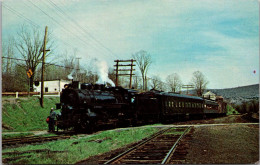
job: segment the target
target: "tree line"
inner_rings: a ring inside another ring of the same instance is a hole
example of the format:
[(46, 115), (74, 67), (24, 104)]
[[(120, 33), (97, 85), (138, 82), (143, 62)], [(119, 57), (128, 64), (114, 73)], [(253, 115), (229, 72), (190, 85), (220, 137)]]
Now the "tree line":
[[(43, 41), (44, 35), (34, 28), (23, 25), (17, 33), (16, 38), (10, 37), (8, 41), (3, 41), (2, 74), (2, 92), (7, 92), (28, 91), (28, 87), (33, 92), (33, 82), (41, 80), (41, 64), (43, 56)], [(44, 80), (54, 80), (61, 79), (68, 80), (68, 75), (73, 72), (77, 81), (91, 83), (95, 83), (98, 79), (98, 74), (92, 69), (96, 59), (92, 59), (88, 67), (83, 67), (79, 65), (79, 59), (76, 58), (77, 54), (77, 50), (76, 49), (72, 52), (65, 51), (58, 56), (55, 53), (56, 46), (50, 32), (47, 39), (47, 45), (46, 49), (50, 49), (44, 59), (52, 59), (52, 63), (45, 63), (45, 75)], [(172, 73), (168, 75), (165, 82), (157, 75), (150, 77), (147, 76), (149, 70), (152, 64), (152, 60), (151, 55), (146, 51), (142, 50), (132, 54), (132, 58), (135, 59), (139, 70), (133, 78), (133, 87), (136, 89), (140, 89), (144, 91), (151, 89), (173, 92), (181, 92), (182, 86), (183, 84), (180, 77), (177, 73)], [(194, 87), (198, 96), (201, 96), (207, 88), (208, 81), (200, 71), (195, 71), (190, 82)], [(128, 87), (129, 83), (129, 77), (119, 76), (119, 84), (124, 87)], [(111, 80), (115, 83), (115, 74), (113, 68), (109, 68), (108, 75)], [(29, 69), (33, 72), (30, 78), (27, 77), (26, 73)]]

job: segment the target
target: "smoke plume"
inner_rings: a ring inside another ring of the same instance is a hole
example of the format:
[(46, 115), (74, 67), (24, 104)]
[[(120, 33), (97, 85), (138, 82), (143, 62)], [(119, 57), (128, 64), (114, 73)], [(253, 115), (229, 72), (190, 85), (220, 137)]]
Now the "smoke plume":
[(72, 80), (73, 78), (73, 74), (74, 74), (76, 70), (74, 68), (71, 73), (67, 76), (68, 78), (68, 79)]
[(104, 61), (102, 61), (95, 59), (94, 65), (95, 63), (97, 73), (99, 77), (98, 81), (95, 83), (104, 84), (104, 83), (108, 83), (112, 86), (115, 86), (114, 82), (108, 77), (108, 67), (106, 62)]

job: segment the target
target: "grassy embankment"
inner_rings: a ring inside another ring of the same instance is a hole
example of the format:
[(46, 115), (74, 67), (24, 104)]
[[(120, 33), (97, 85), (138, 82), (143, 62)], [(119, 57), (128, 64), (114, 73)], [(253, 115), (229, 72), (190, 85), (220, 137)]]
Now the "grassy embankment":
[(8, 97), (8, 98), (3, 97), (2, 100), (2, 131), (5, 132), (9, 131), (14, 132), (23, 132), (30, 131), (43, 130), (47, 130), (48, 126), (45, 120), (49, 114), (51, 106), (55, 108), (55, 103), (59, 103), (59, 97), (45, 97), (44, 100), (44, 107), (43, 109), (40, 105), (39, 98), (37, 97), (22, 97), (17, 99)]
[(109, 130), (101, 132), (97, 134), (89, 135), (74, 136), (70, 139), (68, 139), (51, 142), (35, 145), (29, 145), (21, 147), (9, 149), (2, 149), (2, 158), (5, 163), (18, 164), (16, 163), (23, 164), (72, 164), (85, 159), (91, 156), (101, 154), (124, 146), (131, 143), (136, 142), (158, 131), (158, 128), (153, 128), (141, 128)]

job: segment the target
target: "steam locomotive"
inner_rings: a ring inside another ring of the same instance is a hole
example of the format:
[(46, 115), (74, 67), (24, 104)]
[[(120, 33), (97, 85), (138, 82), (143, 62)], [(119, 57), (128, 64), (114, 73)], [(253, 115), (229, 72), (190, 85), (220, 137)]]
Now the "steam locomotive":
[(60, 95), (60, 103), (56, 107), (57, 109), (61, 109), (61, 114), (57, 118), (57, 125), (58, 129), (68, 129), (72, 128), (76, 131), (92, 132), (96, 127), (103, 125), (112, 125), (116, 126), (124, 124), (130, 125), (134, 125), (141, 122), (156, 122), (171, 121), (174, 117), (179, 116), (218, 114), (226, 114), (226, 108), (224, 102), (220, 103), (198, 97), (182, 95), (178, 94), (153, 90), (152, 91), (140, 93), (136, 90), (119, 87), (108, 87), (103, 84), (90, 84), (84, 83), (79, 86), (79, 82), (74, 82), (65, 86)]

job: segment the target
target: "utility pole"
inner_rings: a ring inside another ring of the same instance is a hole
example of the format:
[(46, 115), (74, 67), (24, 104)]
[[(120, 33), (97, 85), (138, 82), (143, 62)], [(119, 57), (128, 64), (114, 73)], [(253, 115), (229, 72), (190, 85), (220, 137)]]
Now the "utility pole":
[(48, 28), (46, 25), (45, 30), (44, 43), (43, 48), (42, 52), (43, 50), (42, 64), (42, 68), (41, 83), (41, 96), (40, 103), (43, 108), (44, 106), (44, 100), (43, 96), (44, 90), (44, 78), (45, 62), (45, 57), (46, 51), (50, 51), (48, 50), (46, 50), (46, 46), (47, 34)]
[(116, 86), (118, 86), (118, 68), (119, 60), (115, 60), (116, 64), (117, 65), (113, 65), (117, 68), (115, 70), (116, 72)]
[[(117, 68), (113, 70), (116, 71), (116, 86), (118, 86), (118, 79), (119, 75), (130, 75), (130, 79), (129, 88), (132, 88), (132, 76), (136, 74), (133, 74), (133, 71), (136, 69), (133, 69), (133, 66), (137, 66), (133, 64), (136, 60), (130, 59), (132, 60), (117, 60), (113, 61), (116, 62), (116, 65), (113, 65)], [(130, 74), (121, 74), (117, 73), (120, 71), (130, 71)], [(119, 62), (131, 62), (131, 64), (119, 65)], [(124, 67), (126, 66), (130, 66), (130, 69), (117, 69), (122, 66)]]
[(188, 94), (188, 89), (193, 89), (194, 87), (194, 85), (182, 85), (182, 88), (186, 88), (187, 89), (186, 94)]
[(79, 61), (81, 58), (77, 57), (76, 60), (77, 58), (77, 62), (76, 75), (76, 81), (80, 81), (79, 70), (80, 70)]
[(132, 74), (133, 70), (133, 64), (134, 60), (132, 58), (131, 60), (131, 64), (130, 77), (130, 82), (129, 87), (131, 90), (132, 86), (132, 78), (133, 72)]

